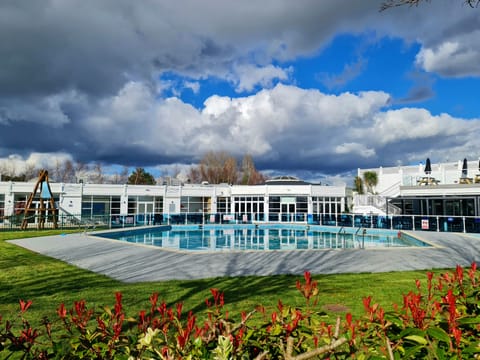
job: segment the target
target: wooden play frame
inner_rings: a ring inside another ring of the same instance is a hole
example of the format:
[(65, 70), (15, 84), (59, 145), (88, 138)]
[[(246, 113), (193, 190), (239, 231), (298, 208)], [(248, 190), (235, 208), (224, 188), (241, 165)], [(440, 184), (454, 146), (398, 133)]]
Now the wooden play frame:
[[(21, 226), (22, 231), (28, 229), (28, 221), (32, 214), (34, 216), (39, 215), (38, 224), (38, 229), (44, 229), (47, 209), (50, 213), (49, 215), (52, 219), (54, 228), (58, 228), (55, 203), (49, 182), (48, 174), (48, 170), (41, 170), (33, 191), (30, 195), (25, 206), (24, 213), (24, 217)], [(40, 191), (40, 207), (38, 208), (32, 207), (33, 201), (38, 191)], [(47, 200), (47, 206), (46, 208), (44, 200)]]

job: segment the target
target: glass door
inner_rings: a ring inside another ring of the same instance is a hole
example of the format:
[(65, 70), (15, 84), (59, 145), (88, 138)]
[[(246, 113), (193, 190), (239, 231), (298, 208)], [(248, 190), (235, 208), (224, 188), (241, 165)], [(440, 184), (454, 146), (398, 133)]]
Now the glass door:
[(138, 201), (137, 204), (137, 212), (136, 221), (137, 225), (151, 225), (153, 224), (154, 214), (154, 202), (148, 201)]
[(296, 204), (294, 203), (282, 203), (281, 206), (281, 217), (280, 217), (282, 222), (295, 222)]

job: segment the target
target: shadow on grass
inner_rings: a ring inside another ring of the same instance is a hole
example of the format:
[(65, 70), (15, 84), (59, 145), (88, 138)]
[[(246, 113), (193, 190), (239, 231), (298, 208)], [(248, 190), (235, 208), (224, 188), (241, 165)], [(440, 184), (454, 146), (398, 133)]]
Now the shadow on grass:
[[(155, 292), (159, 293), (160, 301), (165, 300), (169, 308), (180, 301), (185, 304), (185, 311), (201, 312), (206, 309), (205, 298), (212, 299), (210, 288), (217, 288), (225, 294), (226, 309), (238, 315), (242, 311), (248, 312), (260, 304), (272, 309), (277, 305), (279, 298), (286, 304), (294, 306), (303, 306), (305, 302), (295, 285), (297, 280), (303, 281), (303, 275), (247, 276), (222, 277), (198, 280), (150, 282), (138, 283), (123, 283), (112, 279), (27, 250), (0, 240), (0, 309), (11, 308), (21, 299), (38, 299), (43, 302), (43, 307), (52, 310), (62, 302), (70, 306), (77, 300), (84, 299), (97, 305), (112, 305), (115, 300), (114, 293), (119, 290), (123, 293), (126, 308), (132, 309), (132, 316), (137, 310), (149, 308), (149, 296)], [(425, 279), (425, 271), (405, 273), (322, 275), (313, 277), (319, 282), (320, 296), (320, 304), (337, 304), (351, 306), (355, 303), (358, 309), (362, 308), (362, 298), (371, 294), (375, 298), (380, 295), (387, 300), (394, 298), (397, 303), (401, 302), (400, 294), (412, 289), (416, 278)], [(256, 258), (256, 267), (268, 266), (268, 257)], [(288, 264), (279, 264), (288, 270)]]
[(69, 293), (73, 294), (84, 289), (100, 287), (110, 287), (118, 283), (112, 279), (83, 270), (79, 269), (57, 260), (53, 260), (48, 257), (28, 251), (11, 244), (0, 241), (0, 282), (2, 290), (0, 297), (0, 304), (6, 304), (14, 302), (18, 302), (19, 299), (36, 298), (44, 296), (51, 296), (60, 293)]

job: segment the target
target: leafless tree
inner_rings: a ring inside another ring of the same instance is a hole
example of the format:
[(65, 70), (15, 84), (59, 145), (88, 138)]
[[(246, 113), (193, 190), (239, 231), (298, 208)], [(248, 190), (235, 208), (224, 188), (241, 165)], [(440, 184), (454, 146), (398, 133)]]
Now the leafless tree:
[(33, 164), (28, 164), (28, 162), (25, 166), (24, 174), (26, 182), (37, 178), (39, 173), (39, 169)]
[(61, 179), (61, 181), (65, 183), (69, 183), (76, 182), (75, 169), (73, 162), (70, 160), (66, 160), (63, 165), (63, 171)]
[(124, 166), (121, 171), (114, 174), (112, 178), (112, 183), (115, 184), (126, 184), (128, 180), (129, 172), (129, 168), (126, 166)]
[(191, 182), (194, 183), (199, 183), (203, 181), (206, 181), (212, 184), (226, 183), (231, 184), (259, 184), (264, 183), (266, 178), (259, 172), (256, 170), (253, 159), (250, 155), (247, 155), (243, 158), (241, 170), (237, 164), (237, 159), (226, 152), (209, 152), (203, 157), (198, 166), (191, 167), (188, 175)]
[(81, 162), (76, 162), (75, 165), (75, 173), (76, 181), (74, 182), (78, 182), (82, 181), (87, 180), (87, 177), (90, 170), (90, 166), (88, 164)]
[[(431, 0), (388, 0), (384, 2), (383, 2), (380, 8), (380, 12), (390, 8), (395, 7), (407, 5), (408, 6), (417, 6), (421, 3), (424, 2), (431, 2)], [(480, 2), (480, 0), (463, 0), (464, 4), (466, 4), (472, 8), (475, 8), (479, 6)]]
[(188, 176), (190, 182), (193, 183), (199, 183), (202, 181), (200, 172), (198, 166), (192, 166), (189, 171)]
[(93, 173), (91, 177), (92, 182), (96, 184), (103, 184), (105, 180), (104, 171), (102, 166), (101, 163), (98, 162), (94, 164), (92, 170)]
[(241, 184), (245, 185), (249, 185), (262, 184), (264, 183), (266, 179), (264, 175), (257, 171), (253, 159), (251, 155), (248, 154), (243, 157), (242, 164)]
[(236, 160), (227, 153), (222, 151), (220, 152), (213, 152), (213, 151), (206, 154), (202, 159), (199, 165), (199, 173), (202, 181), (207, 181), (212, 184), (227, 183), (236, 183), (237, 181), (238, 172)]

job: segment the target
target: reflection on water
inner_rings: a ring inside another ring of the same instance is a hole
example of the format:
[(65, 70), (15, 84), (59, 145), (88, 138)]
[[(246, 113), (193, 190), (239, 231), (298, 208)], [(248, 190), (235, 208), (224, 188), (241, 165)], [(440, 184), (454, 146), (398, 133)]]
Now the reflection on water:
[(121, 235), (116, 239), (129, 242), (157, 246), (170, 249), (198, 251), (259, 250), (296, 250), (319, 249), (367, 248), (378, 247), (389, 247), (424, 246), (427, 245), (405, 236), (398, 237), (391, 235), (339, 233), (335, 232), (313, 231), (309, 229), (261, 228), (226, 228), (217, 229), (180, 230), (161, 231), (157, 229), (152, 229), (147, 232), (143, 231), (137, 234), (130, 232), (125, 236)]

